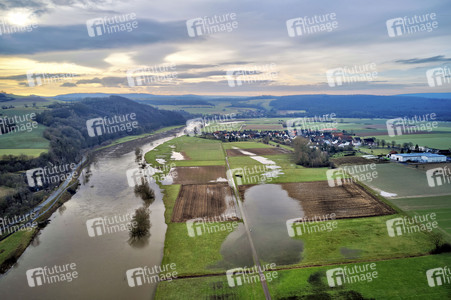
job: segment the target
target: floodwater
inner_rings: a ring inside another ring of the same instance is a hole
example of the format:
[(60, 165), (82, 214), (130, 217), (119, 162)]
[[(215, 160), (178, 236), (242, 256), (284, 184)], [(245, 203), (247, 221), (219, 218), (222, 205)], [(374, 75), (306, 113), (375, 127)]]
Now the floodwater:
[[(256, 249), (260, 262), (269, 263), (274, 263), (281, 265), (297, 263), (301, 260), (301, 254), (303, 250), (303, 245), (302, 241), (291, 238), (288, 234), (286, 220), (305, 216), (298, 200), (289, 197), (287, 192), (278, 184), (264, 184), (262, 185), (256, 185), (246, 190), (244, 197), (244, 208), (251, 232), (252, 239)], [(221, 265), (238, 267), (254, 265), (252, 258), (252, 254), (246, 234), (244, 225), (240, 224), (238, 228), (227, 237), (221, 248), (221, 253), (224, 259)]]
[[(86, 221), (93, 218), (118, 216), (122, 218), (126, 214), (133, 214), (136, 209), (143, 206), (143, 201), (134, 195), (133, 188), (128, 186), (126, 170), (137, 167), (134, 151), (123, 155), (115, 154), (115, 149), (101, 155), (90, 167), (92, 173), (87, 183), (80, 179), (81, 185), (75, 195), (51, 216), (51, 221), (40, 233), (19, 259), (16, 265), (0, 278), (0, 299), (150, 299), (155, 292), (156, 284), (146, 284), (136, 287), (129, 287), (126, 278), (126, 270), (146, 266), (150, 267), (161, 264), (166, 228), (164, 217), (164, 206), (160, 189), (156, 184), (150, 185), (155, 191), (156, 199), (150, 206), (151, 236), (137, 243), (130, 243), (128, 231), (119, 231), (92, 237), (88, 235)], [(46, 266), (50, 268), (56, 265), (64, 265), (74, 263), (79, 277), (70, 282), (61, 282), (31, 287), (27, 284), (26, 270)], [(171, 138), (164, 138), (142, 146), (144, 151), (148, 151)]]

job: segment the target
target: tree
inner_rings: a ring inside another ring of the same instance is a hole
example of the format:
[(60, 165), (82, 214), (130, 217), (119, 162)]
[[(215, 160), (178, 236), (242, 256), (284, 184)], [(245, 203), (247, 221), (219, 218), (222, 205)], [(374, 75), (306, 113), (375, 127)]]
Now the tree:
[(141, 238), (146, 237), (150, 235), (150, 230), (151, 226), (150, 219), (150, 212), (147, 208), (143, 207), (136, 209), (134, 217), (132, 219), (132, 225), (130, 228), (129, 234), (131, 238)]
[(382, 148), (385, 147), (386, 143), (385, 139), (382, 139), (381, 142)]

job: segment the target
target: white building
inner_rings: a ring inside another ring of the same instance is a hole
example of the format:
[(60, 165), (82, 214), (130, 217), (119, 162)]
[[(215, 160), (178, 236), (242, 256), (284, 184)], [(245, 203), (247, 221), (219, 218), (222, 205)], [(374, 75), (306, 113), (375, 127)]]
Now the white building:
[(391, 160), (402, 162), (410, 161), (427, 163), (438, 162), (446, 162), (446, 156), (437, 154), (427, 153), (408, 153), (404, 154), (392, 154), (390, 157)]

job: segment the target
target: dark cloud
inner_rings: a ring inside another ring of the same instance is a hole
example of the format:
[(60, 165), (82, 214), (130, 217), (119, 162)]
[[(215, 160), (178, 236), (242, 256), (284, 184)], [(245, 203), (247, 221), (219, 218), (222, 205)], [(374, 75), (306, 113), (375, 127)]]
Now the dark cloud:
[(123, 77), (106, 77), (100, 78), (96, 77), (92, 79), (86, 79), (79, 80), (75, 83), (77, 84), (83, 84), (98, 83), (105, 87), (119, 87), (124, 86), (128, 84), (125, 76)]
[(222, 71), (206, 71), (208, 72), (190, 73), (181, 73), (177, 74), (177, 78), (185, 79), (188, 78), (201, 78), (213, 76), (224, 76), (226, 72)]
[(136, 46), (157, 43), (171, 42), (190, 41), (194, 42), (193, 39), (189, 38), (186, 31), (185, 23), (181, 21), (164, 23), (141, 19), (137, 19), (138, 23), (137, 28), (129, 32), (125, 31), (93, 37), (88, 36), (87, 25), (51, 26), (39, 26), (31, 32), (17, 33), (0, 36), (0, 53), (5, 54), (31, 54), (52, 51), (71, 51), (85, 49), (105, 49)]
[(74, 83), (68, 82), (66, 82), (61, 85), (59, 86), (64, 87), (74, 87), (78, 86)]
[(445, 62), (450, 62), (451, 60), (451, 58), (447, 58), (443, 55), (437, 55), (439, 56), (434, 56), (426, 58), (421, 58), (403, 59), (394, 61), (397, 63), (406, 64), (416, 64), (429, 63), (434, 62), (432, 63), (440, 62), (438, 63)]

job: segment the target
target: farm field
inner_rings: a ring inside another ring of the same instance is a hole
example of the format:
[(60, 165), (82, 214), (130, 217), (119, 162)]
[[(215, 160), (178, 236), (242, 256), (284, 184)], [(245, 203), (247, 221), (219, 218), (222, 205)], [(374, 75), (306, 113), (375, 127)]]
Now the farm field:
[[(335, 213), (337, 219), (376, 216), (395, 213), (392, 209), (378, 200), (368, 193), (358, 185), (354, 183), (346, 183), (340, 186), (330, 187), (327, 181), (315, 181), (313, 182), (291, 183), (285, 183), (281, 184), (282, 188), (288, 192), (288, 196), (299, 201), (305, 216), (323, 216), (329, 214)], [(240, 191), (243, 199), (246, 199), (246, 190), (253, 187), (251, 185), (240, 186)]]
[(245, 150), (239, 149), (227, 149), (226, 151), (228, 156), (232, 157), (235, 156), (241, 156), (258, 155), (262, 156), (271, 155), (283, 154), (290, 153), (288, 150), (281, 148), (276, 148), (272, 147), (274, 148), (249, 148)]
[(269, 282), (269, 288), (274, 299), (288, 299), (297, 295), (314, 296), (322, 295), (324, 299), (360, 299), (356, 292), (366, 299), (411, 299), (415, 298), (424, 299), (446, 299), (450, 297), (451, 291), (449, 285), (437, 286), (433, 288), (429, 287), (425, 274), (426, 270), (442, 266), (448, 265), (451, 258), (450, 253), (438, 255), (379, 261), (376, 262), (377, 277), (369, 282), (365, 281), (353, 283), (339, 287), (332, 288), (327, 285), (326, 274), (327, 270), (338, 267), (343, 267), (346, 265), (337, 265), (325, 267), (320, 267), (304, 268), (288, 270), (279, 270), (280, 280)]
[(404, 135), (393, 137), (386, 135), (382, 135), (375, 137), (378, 139), (384, 139), (390, 142), (394, 140), (397, 144), (400, 144), (412, 142), (415, 146), (417, 144), (420, 146), (425, 146), (434, 148), (439, 149), (447, 149), (451, 148), (451, 140), (450, 133), (442, 133), (433, 131), (432, 133), (426, 134), (412, 134)]
[(15, 155), (24, 152), (28, 149), (35, 149), (35, 151), (28, 152), (34, 154), (42, 152), (44, 148), (46, 152), (49, 147), (49, 141), (43, 137), (43, 133), (46, 127), (39, 124), (37, 128), (32, 129), (30, 132), (24, 131), (23, 132), (11, 133), (0, 135), (0, 150), (3, 150), (3, 154), (11, 154)]
[(174, 171), (177, 175), (177, 178), (174, 179), (174, 184), (204, 184), (214, 182), (222, 182), (226, 181), (226, 170), (224, 166), (192, 166), (190, 167), (176, 167)]
[(174, 209), (173, 208), (172, 222), (184, 222), (191, 219), (198, 218), (205, 218), (207, 219), (222, 215), (238, 216), (235, 209), (234, 199), (232, 190), (227, 183), (223, 184), (198, 184), (182, 185)]
[[(387, 231), (387, 221), (404, 216), (403, 212), (397, 212), (376, 196), (353, 183), (331, 188), (326, 181), (326, 168), (306, 168), (293, 164), (292, 154), (279, 153), (280, 149), (258, 142), (240, 142), (226, 143), (190, 137), (181, 137), (155, 148), (155, 154), (147, 153), (146, 158), (151, 163), (156, 163), (155, 158), (165, 159), (167, 163), (175, 163), (181, 175), (173, 185), (161, 186), (165, 191), (166, 221), (168, 225), (162, 264), (176, 263), (180, 275), (179, 279), (159, 284), (155, 299), (177, 299), (183, 296), (203, 297), (207, 295), (217, 298), (262, 299), (260, 282), (231, 289), (227, 284), (225, 271), (238, 266), (227, 249), (235, 241), (240, 248), (239, 255), (246, 256), (249, 249), (240, 219), (238, 228), (194, 236), (187, 234), (188, 226), (182, 222), (193, 218), (213, 216), (224, 212), (224, 197), (229, 198), (230, 204), (234, 204), (232, 191), (226, 183), (204, 183), (227, 171), (224, 154), (228, 154), (229, 168), (246, 170), (258, 169), (257, 176), (265, 173), (261, 163), (247, 155), (233, 156), (238, 148), (256, 154), (272, 162), (281, 169), (276, 178), (267, 178), (267, 184), (258, 186), (280, 185), (292, 199), (297, 199), (305, 215), (323, 216), (332, 213), (336, 214), (336, 228), (330, 231), (324, 231), (288, 237), (287, 226), (283, 219), (275, 222), (269, 218), (262, 218), (256, 223), (256, 213), (267, 214), (262, 202), (256, 212), (253, 208), (249, 223), (251, 227), (268, 222), (264, 227), (255, 227), (252, 233), (260, 258), (260, 263), (269, 263), (270, 257), (275, 257), (279, 254), (269, 253), (261, 247), (263, 242), (276, 248), (290, 241), (301, 243), (297, 255), (300, 260), (278, 265), (280, 278), (268, 283), (273, 299), (303, 295), (308, 295), (309, 291), (323, 290), (332, 296), (361, 295), (369, 298), (378, 291), (358, 284), (351, 287), (342, 287), (336, 290), (326, 286), (325, 271), (329, 267), (352, 263), (360, 264), (375, 260), (379, 270), (389, 270), (394, 266), (389, 262), (422, 259), (431, 262), (447, 255), (429, 255), (435, 248), (435, 235), (425, 232), (400, 236), (396, 238), (390, 237)], [(377, 164), (379, 182), (373, 179), (372, 185), (392, 187), (390, 182), (399, 176), (407, 180), (423, 180), (427, 187), (425, 170), (394, 163)], [(256, 186), (242, 178), (239, 183), (239, 187), (244, 206), (249, 207), (246, 193)], [(189, 167), (209, 166), (214, 174), (208, 177), (205, 170), (200, 169), (181, 168), (180, 163), (187, 163)], [(186, 160), (171, 160), (172, 151), (181, 152)], [(423, 285), (414, 291), (404, 291), (403, 295), (413, 295), (427, 290)], [(445, 198), (440, 198), (429, 209), (446, 206)], [(413, 190), (393, 185), (401, 196)], [(292, 278), (304, 278), (301, 292), (298, 285), (292, 282)], [(400, 201), (406, 200), (397, 198), (386, 200), (403, 209)], [(408, 215), (423, 211), (416, 206), (406, 210)], [(234, 221), (216, 222), (212, 226), (230, 226)], [(446, 225), (446, 213), (437, 217)], [(449, 288), (437, 292), (438, 296), (449, 293)], [(396, 297), (396, 293), (386, 293), (387, 297)], [(269, 201), (280, 201), (281, 199), (269, 197)], [(204, 155), (193, 153), (195, 148)], [(216, 161), (223, 162), (219, 165), (210, 164)], [(221, 184), (226, 191), (219, 192)], [(205, 160), (205, 156), (211, 158), (219, 160)], [(260, 203), (259, 199), (253, 199), (253, 203)], [(395, 276), (383, 280), (394, 280)], [(286, 235), (281, 241), (280, 234)]]
[(400, 208), (409, 213), (409, 215), (422, 215), (426, 214), (435, 213), (437, 218), (438, 226), (445, 231), (451, 236), (451, 196), (449, 195), (448, 196), (422, 197), (394, 199), (390, 201)]
[(382, 191), (396, 195), (396, 198), (416, 196), (428, 196), (451, 195), (451, 185), (447, 184), (439, 186), (431, 187), (429, 186), (425, 170), (420, 167), (418, 169), (397, 163), (388, 163), (384, 164), (378, 164), (376, 170), (379, 175), (370, 182), (366, 184), (378, 192)]

